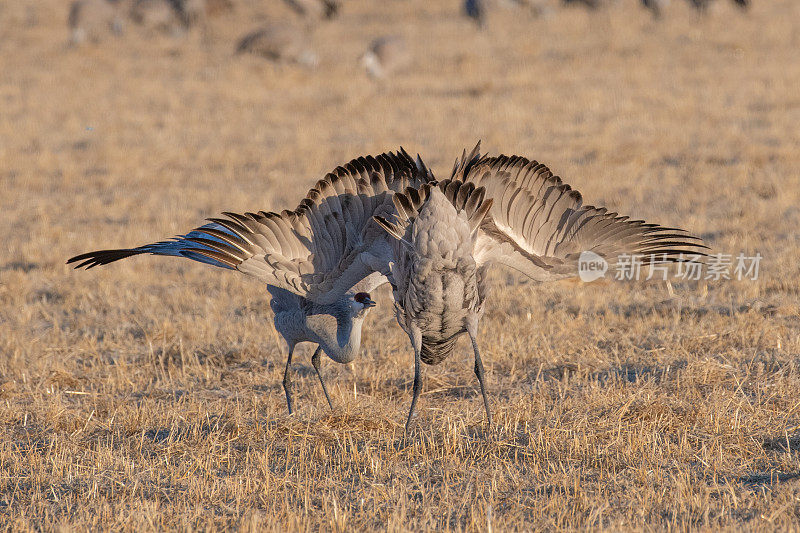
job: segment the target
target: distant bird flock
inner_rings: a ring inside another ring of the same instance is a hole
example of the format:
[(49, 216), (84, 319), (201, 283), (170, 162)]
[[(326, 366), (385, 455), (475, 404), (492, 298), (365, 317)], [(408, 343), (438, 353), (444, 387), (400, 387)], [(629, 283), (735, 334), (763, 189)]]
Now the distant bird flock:
[[(143, 30), (177, 37), (197, 28), (206, 36), (210, 18), (217, 14), (232, 10), (240, 0), (73, 0), (68, 12), (69, 42), (75, 46), (99, 42), (124, 33), (128, 23), (134, 24)], [(295, 64), (312, 69), (319, 65), (319, 57), (312, 44), (314, 31), (318, 24), (336, 18), (347, 6), (340, 0), (282, 0), (287, 12), (294, 15), (243, 32), (232, 48), (237, 54), (251, 54), (278, 63)], [(546, 16), (557, 6), (579, 6), (595, 10), (624, 0), (451, 0), (453, 4), (453, 15), (460, 13), (468, 20), (472, 20), (479, 29), (486, 29), (492, 13), (500, 8), (518, 10), (534, 17)], [(366, 47), (360, 62), (367, 75), (376, 80), (384, 80), (405, 70), (413, 64), (412, 50), (404, 36), (396, 34), (378, 36)], [(630, 0), (650, 11), (656, 19), (662, 18), (671, 0)], [(685, 0), (700, 13), (705, 12), (714, 0)], [(750, 0), (729, 0), (742, 9), (749, 8)]]
[(581, 195), (537, 161), (517, 156), (481, 156), (480, 145), (461, 155), (447, 179), (438, 180), (419, 156), (413, 158), (405, 151), (356, 158), (321, 178), (294, 210), (237, 214), (229, 211), (182, 236), (134, 248), (92, 251), (67, 260), (78, 268), (90, 268), (140, 254), (180, 257), (253, 276), (268, 285), (276, 329), (289, 346), (283, 382), (289, 412), (294, 411), (290, 369), (295, 346), (305, 341), (317, 345), (311, 359), (329, 405), (334, 408), (320, 370), (321, 351), (338, 363), (349, 363), (359, 355), (363, 321), (375, 304), (371, 292), (385, 283), (391, 284), (396, 320), (409, 337), (414, 356), (413, 394), (405, 428), (411, 428), (422, 386), (422, 363), (435, 366), (453, 354), (458, 337), (469, 336), (474, 357), (474, 367), (490, 428), (492, 419), (478, 337), (480, 320), (488, 304), (487, 271), (495, 266), (506, 266), (540, 282), (578, 277), (581, 253), (592, 252), (614, 267), (625, 254), (640, 256), (644, 264), (682, 261), (684, 256), (705, 255), (703, 242), (683, 230), (633, 220), (601, 207), (583, 205)]

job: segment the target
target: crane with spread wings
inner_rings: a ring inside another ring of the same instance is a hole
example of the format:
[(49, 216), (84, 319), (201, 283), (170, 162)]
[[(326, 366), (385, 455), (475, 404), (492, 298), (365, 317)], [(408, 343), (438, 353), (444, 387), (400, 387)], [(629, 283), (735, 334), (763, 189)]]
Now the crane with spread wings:
[(410, 428), (421, 389), (421, 363), (438, 364), (453, 352), (457, 337), (469, 334), (474, 353), (474, 370), (479, 382), (489, 425), (492, 419), (484, 379), (484, 371), (477, 340), (478, 323), (483, 314), (487, 291), (486, 271), (495, 264), (510, 267), (537, 281), (543, 282), (579, 276), (578, 261), (583, 252), (592, 252), (614, 266), (624, 254), (638, 256), (645, 262), (661, 263), (680, 261), (685, 256), (702, 254), (705, 247), (700, 240), (683, 230), (630, 219), (603, 208), (583, 205), (581, 195), (540, 163), (517, 156), (480, 156), (480, 142), (474, 150), (457, 160), (449, 179), (396, 194), (393, 199), (397, 213), (393, 220), (376, 214), (376, 220), (394, 239), (390, 278), (393, 282), (395, 303), (398, 321), (410, 338), (416, 360), (412, 402), (405, 429)]
[(209, 223), (173, 239), (133, 248), (93, 251), (73, 257), (68, 262), (87, 269), (136, 255), (147, 254), (182, 257), (225, 269), (237, 270), (265, 282), (270, 293), (275, 327), (288, 344), (288, 354), (283, 381), (289, 412), (293, 410), (290, 367), (295, 346), (303, 341), (318, 344), (311, 359), (329, 405), (333, 408), (325, 383), (320, 372), (320, 351), (339, 363), (351, 362), (360, 351), (362, 325), (367, 313), (375, 304), (370, 295), (375, 288), (387, 281), (388, 259), (391, 253), (388, 237), (373, 220), (374, 215), (389, 215), (395, 211), (391, 196), (397, 191), (417, 187), (433, 180), (433, 175), (419, 157), (413, 159), (401, 148), (399, 152), (357, 158), (329, 173), (314, 186), (295, 210), (282, 212), (224, 213), (225, 217), (209, 219)]

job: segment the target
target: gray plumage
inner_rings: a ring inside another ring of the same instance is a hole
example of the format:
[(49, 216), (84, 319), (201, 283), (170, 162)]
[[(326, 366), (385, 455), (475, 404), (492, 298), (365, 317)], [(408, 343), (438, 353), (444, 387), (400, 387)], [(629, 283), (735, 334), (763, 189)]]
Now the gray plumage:
[(311, 359), (330, 405), (330, 400), (319, 370), (319, 356), (321, 350), (338, 363), (349, 363), (359, 353), (363, 319), (373, 304), (368, 293), (386, 281), (389, 238), (373, 221), (374, 214), (388, 216), (394, 212), (392, 194), (408, 187), (419, 187), (433, 178), (420, 159), (412, 160), (403, 149), (398, 153), (389, 153), (374, 157), (362, 157), (336, 169), (321, 179), (294, 211), (249, 213), (243, 214), (225, 213), (226, 218), (214, 218), (207, 224), (174, 239), (134, 248), (90, 252), (71, 258), (67, 263), (76, 263), (76, 268), (90, 268), (140, 254), (150, 254), (183, 257), (214, 266), (240, 271), (265, 282), (272, 297), (271, 306), (275, 314), (275, 327), (286, 341), (289, 349), (284, 378), (284, 386), (290, 413), (292, 409), (290, 367), (293, 350), (298, 343), (311, 342), (319, 345)]
[(474, 185), (447, 181), (396, 195), (397, 222), (393, 224), (379, 216), (378, 221), (394, 238), (394, 264), (391, 271), (399, 323), (413, 339), (415, 329), (421, 334), (420, 354), (422, 362), (433, 365), (440, 363), (451, 353), (454, 340), (459, 335), (468, 331), (468, 321), (480, 314), (482, 301), (478, 294), (478, 272), (473, 253), (477, 237), (477, 230), (493, 201), (484, 197), (484, 188), (475, 189)]
[(562, 0), (562, 5), (581, 5), (590, 9), (595, 9), (599, 8), (602, 4), (601, 0)]
[(206, 0), (179, 0), (177, 4), (178, 14), (183, 24), (186, 28), (199, 27), (205, 31), (207, 23), (207, 12), (208, 8)]
[(474, 21), (480, 29), (484, 28), (486, 24), (486, 0), (464, 0), (463, 7), (463, 13)]
[(469, 333), (475, 357), (475, 372), (479, 381), (489, 424), (491, 416), (483, 378), (483, 368), (477, 344), (477, 328), (486, 296), (486, 270), (493, 265), (503, 265), (515, 269), (537, 281), (549, 281), (577, 276), (580, 252), (593, 251), (614, 267), (621, 254), (639, 255), (645, 264), (678, 261), (685, 255), (704, 255), (701, 241), (682, 230), (630, 219), (601, 208), (582, 205), (582, 196), (543, 165), (519, 156), (480, 156), (479, 144), (469, 155), (465, 152), (455, 165), (450, 179), (435, 186), (430, 184), (394, 197), (397, 214), (395, 220), (375, 218), (394, 239), (393, 247), (395, 259), (391, 271), (398, 322), (409, 335), (415, 354), (414, 391), (406, 427), (410, 428), (421, 387), (421, 363), (438, 364), (452, 353), (457, 337)]
[[(688, 0), (690, 4), (697, 10), (701, 12), (705, 12), (709, 7), (712, 3), (712, 0)], [(750, 0), (731, 0), (736, 6), (740, 8), (745, 10), (749, 8), (750, 4)]]
[(654, 18), (658, 19), (662, 16), (663, 10), (669, 4), (669, 0), (641, 0), (641, 5), (646, 9), (650, 11)]
[(376, 220), (394, 237), (394, 261), (391, 271), (398, 322), (410, 337), (415, 359), (415, 371), (412, 402), (406, 425), (409, 430), (421, 389), (421, 362), (431, 365), (440, 363), (452, 353), (455, 342), (461, 334), (468, 333), (473, 345), (475, 361), (475, 372), (478, 378), (490, 426), (491, 413), (485, 388), (483, 367), (477, 344), (477, 326), (483, 311), (484, 297), (479, 279), (480, 274), (473, 255), (478, 229), (492, 204), (492, 199), (485, 199), (483, 188), (476, 189), (472, 184), (448, 181), (435, 185), (426, 185), (419, 189), (396, 195), (394, 199), (398, 213), (396, 224), (377, 216)]
[(177, 0), (132, 0), (132, 6), (130, 11), (130, 15), (133, 21), (147, 30), (151, 31), (178, 35), (183, 32), (184, 26), (180, 10), (180, 5)]
[(122, 32), (123, 22), (117, 6), (107, 0), (76, 0), (71, 4), (68, 19), (68, 25), (70, 32), (70, 44), (77, 45), (87, 42), (99, 42), (111, 34), (118, 34)]
[(406, 41), (402, 36), (394, 35), (377, 37), (371, 44), (369, 48), (361, 58), (361, 64), (370, 76), (377, 79), (383, 79), (401, 71), (410, 65), (412, 58)]
[(340, 6), (339, 0), (284, 0), (284, 3), (299, 15), (312, 21), (324, 19), (331, 19), (337, 17)]
[(280, 25), (274, 24), (251, 32), (242, 37), (236, 47), (236, 53), (246, 53), (260, 56), (278, 62), (296, 63), (313, 69), (318, 63), (318, 58), (310, 42), (310, 37), (306, 31), (291, 25)]

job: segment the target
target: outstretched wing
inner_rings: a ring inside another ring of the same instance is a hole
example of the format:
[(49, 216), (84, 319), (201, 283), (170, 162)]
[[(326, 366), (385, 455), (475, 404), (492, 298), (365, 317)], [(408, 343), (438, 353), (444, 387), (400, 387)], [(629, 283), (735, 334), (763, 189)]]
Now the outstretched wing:
[(613, 268), (622, 256), (640, 256), (644, 264), (677, 261), (704, 253), (706, 248), (700, 239), (681, 229), (661, 226), (609, 212), (605, 207), (582, 206), (582, 196), (550, 171), (545, 165), (519, 156), (480, 156), (480, 142), (470, 154), (464, 153), (453, 169), (452, 178), (469, 182), (486, 189), (486, 195), (494, 200), (490, 215), (483, 223), (475, 251), (476, 261), (480, 264), (495, 262), (509, 266), (537, 280), (544, 281), (576, 276), (578, 272), (578, 261), (582, 252), (593, 252), (604, 258)]
[(374, 157), (361, 157), (335, 169), (318, 182), (294, 211), (247, 213), (224, 213), (226, 218), (214, 218), (207, 224), (174, 239), (130, 249), (93, 251), (71, 258), (67, 263), (78, 263), (76, 267), (90, 268), (139, 254), (166, 255), (184, 257), (219, 267), (238, 270), (268, 283), (321, 303), (331, 303), (364, 279), (371, 285), (380, 284), (380, 274), (387, 272), (391, 253), (385, 234), (371, 218), (375, 215), (387, 215), (394, 212), (391, 195), (408, 187), (418, 187), (433, 180), (433, 176), (418, 156), (415, 161), (402, 148), (399, 153), (387, 153)]

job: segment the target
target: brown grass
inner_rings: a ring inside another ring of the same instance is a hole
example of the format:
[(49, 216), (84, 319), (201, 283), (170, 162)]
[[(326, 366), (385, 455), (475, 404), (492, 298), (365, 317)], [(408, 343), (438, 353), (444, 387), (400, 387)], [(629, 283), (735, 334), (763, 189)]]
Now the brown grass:
[[(99, 46), (67, 49), (66, 2), (20, 0), (0, 4), (0, 227), (0, 520), (6, 529), (122, 529), (465, 530), (701, 529), (782, 530), (800, 528), (800, 308), (798, 304), (800, 133), (800, 4), (794, 0), (759, 0), (747, 17), (720, 1), (719, 10), (700, 19), (677, 1), (659, 25), (629, 0), (608, 12), (558, 10), (547, 20), (500, 12), (481, 35), (452, 13), (458, 2), (348, 0), (341, 19), (318, 28), (322, 67), (315, 72), (232, 55), (234, 38), (283, 10), (278, 2), (240, 1), (236, 12), (212, 19), (207, 43), (193, 33), (181, 39), (142, 35), (136, 28)], [(363, 356), (350, 366), (323, 363), (337, 412), (329, 413), (305, 351), (296, 358), (297, 415), (288, 417), (280, 381), (285, 349), (273, 330), (264, 287), (243, 277), (178, 260), (141, 258), (89, 272), (75, 272), (64, 265), (65, 258), (90, 249), (141, 244), (179, 233), (222, 211), (292, 207), (316, 178), (353, 156), (404, 147), (421, 152), (440, 175), (480, 137), (486, 149), (526, 154), (547, 163), (594, 203), (700, 233), (717, 250), (765, 255), (759, 281), (678, 284), (672, 299), (662, 284), (530, 284), (501, 272), (480, 333), (497, 427), (488, 439), (467, 345), (441, 367), (426, 368), (418, 429), (410, 446), (400, 444), (413, 366), (407, 338), (394, 322), (388, 292), (368, 320)], [(415, 68), (381, 86), (371, 83), (355, 63), (371, 38), (389, 30), (407, 35), (418, 58)]]

